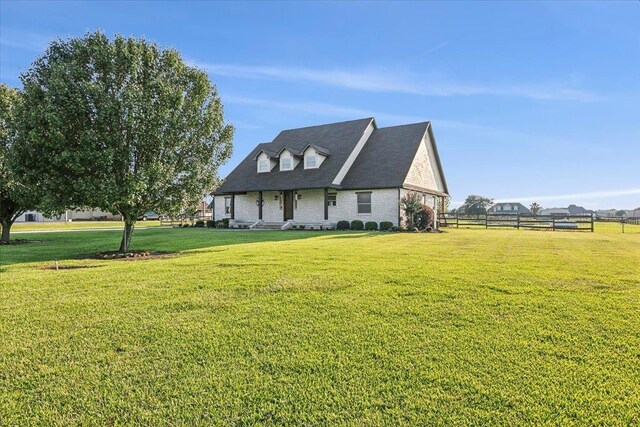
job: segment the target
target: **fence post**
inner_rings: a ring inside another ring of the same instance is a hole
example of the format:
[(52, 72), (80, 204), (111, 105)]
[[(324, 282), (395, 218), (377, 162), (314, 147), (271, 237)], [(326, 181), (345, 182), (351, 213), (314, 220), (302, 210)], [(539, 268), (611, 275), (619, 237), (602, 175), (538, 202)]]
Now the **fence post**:
[(485, 212), (485, 228), (488, 229), (488, 213)]
[(592, 212), (591, 217), (591, 231), (593, 234), (594, 230), (594, 215)]
[(517, 228), (519, 231), (520, 227), (520, 215), (518, 211), (517, 216)]
[(624, 234), (624, 223), (625, 225), (624, 217), (621, 217), (622, 230), (622, 234)]
[(552, 230), (555, 231), (556, 231), (556, 220), (555, 215), (552, 214)]

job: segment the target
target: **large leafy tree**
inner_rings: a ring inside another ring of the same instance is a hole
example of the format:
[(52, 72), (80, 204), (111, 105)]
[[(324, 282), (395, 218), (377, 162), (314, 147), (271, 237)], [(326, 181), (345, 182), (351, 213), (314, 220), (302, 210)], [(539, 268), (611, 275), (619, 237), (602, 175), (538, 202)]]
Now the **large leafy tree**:
[(17, 124), (16, 111), (21, 99), (19, 91), (4, 84), (0, 84), (0, 223), (2, 230), (1, 242), (8, 243), (10, 239), (10, 230), (15, 220), (26, 211), (34, 207), (36, 194), (31, 194), (31, 188), (26, 185), (21, 177), (17, 174), (12, 164), (11, 159), (15, 146)]
[(202, 194), (216, 185), (218, 167), (231, 156), (233, 127), (225, 123), (220, 98), (205, 72), (186, 65), (177, 51), (161, 49), (146, 40), (117, 36), (112, 41), (98, 31), (81, 38), (53, 41), (45, 53), (21, 77), (24, 86), (25, 102), (22, 111), (24, 128), (18, 143), (21, 164), (30, 183), (39, 187), (44, 195), (39, 208), (46, 213), (55, 214), (67, 209), (87, 206), (122, 215), (125, 224), (120, 251), (127, 251), (137, 218), (147, 211), (152, 210), (171, 214), (198, 202)]
[(476, 195), (469, 195), (466, 199), (463, 205), (459, 206), (458, 212), (460, 213), (476, 215), (486, 213), (488, 207), (489, 207), (493, 204), (493, 200), (482, 196)]

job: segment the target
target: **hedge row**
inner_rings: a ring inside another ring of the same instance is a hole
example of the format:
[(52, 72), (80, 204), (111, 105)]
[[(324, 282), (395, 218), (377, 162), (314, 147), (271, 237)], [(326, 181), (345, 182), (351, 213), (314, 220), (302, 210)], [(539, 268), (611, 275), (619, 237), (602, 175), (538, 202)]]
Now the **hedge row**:
[(380, 222), (379, 227), (377, 222), (373, 221), (368, 221), (364, 223), (360, 220), (355, 220), (350, 222), (345, 220), (337, 222), (336, 230), (358, 230), (378, 231), (376, 230), (384, 231), (388, 231), (392, 230), (393, 226), (393, 222), (386, 221)]

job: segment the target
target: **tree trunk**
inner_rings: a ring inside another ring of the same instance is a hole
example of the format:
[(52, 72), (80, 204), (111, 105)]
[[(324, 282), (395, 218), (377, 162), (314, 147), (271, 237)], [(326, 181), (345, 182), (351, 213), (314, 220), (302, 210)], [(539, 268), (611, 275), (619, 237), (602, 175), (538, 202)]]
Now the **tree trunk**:
[(2, 227), (2, 234), (1, 241), (4, 243), (9, 243), (10, 239), (10, 230), (13, 223), (8, 221), (3, 220), (1, 223)]
[(129, 219), (125, 219), (125, 225), (121, 242), (119, 252), (124, 253), (128, 252), (131, 239), (134, 229), (135, 224), (135, 220)]

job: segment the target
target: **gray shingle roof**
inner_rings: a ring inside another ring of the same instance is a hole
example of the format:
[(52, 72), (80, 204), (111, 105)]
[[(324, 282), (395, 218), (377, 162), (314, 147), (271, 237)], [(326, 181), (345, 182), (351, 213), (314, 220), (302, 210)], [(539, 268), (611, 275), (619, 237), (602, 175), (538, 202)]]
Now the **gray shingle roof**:
[(348, 189), (398, 188), (402, 187), (418, 148), (430, 122), (412, 124), (376, 129), (372, 134), (342, 182), (340, 187)]
[[(227, 177), (215, 194), (254, 191), (287, 190), (336, 187), (331, 184), (373, 118), (350, 121), (283, 131), (270, 143), (259, 144)], [(413, 124), (374, 129), (358, 156), (341, 183), (340, 188), (350, 189), (401, 188), (407, 175), (425, 132), (431, 132), (429, 121)], [(263, 151), (270, 155), (287, 148), (296, 154), (301, 152), (308, 146), (313, 146), (318, 152), (328, 155), (318, 169), (304, 169), (302, 160), (293, 171), (280, 171), (277, 164), (271, 172), (257, 174), (256, 155)], [(436, 148), (434, 144), (435, 157), (438, 167), (442, 170)], [(442, 175), (445, 192), (448, 192)]]
[[(282, 131), (271, 143), (259, 144), (226, 178), (224, 182), (216, 192), (217, 194), (235, 192), (279, 190), (291, 190), (305, 188), (322, 188), (329, 187), (340, 169), (374, 118), (366, 118), (351, 121), (287, 130)], [(309, 145), (316, 145), (331, 153), (318, 169), (305, 169), (301, 161), (294, 170), (280, 172), (278, 164), (270, 172), (262, 173), (257, 173), (257, 168), (254, 158), (262, 149), (277, 154), (282, 148), (287, 147), (293, 150), (300, 151)]]

